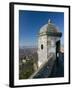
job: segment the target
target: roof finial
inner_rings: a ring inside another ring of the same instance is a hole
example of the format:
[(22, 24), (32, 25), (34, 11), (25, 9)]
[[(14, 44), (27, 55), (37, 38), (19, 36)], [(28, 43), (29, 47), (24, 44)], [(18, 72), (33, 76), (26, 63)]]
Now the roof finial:
[(51, 20), (49, 18), (48, 23), (51, 23)]

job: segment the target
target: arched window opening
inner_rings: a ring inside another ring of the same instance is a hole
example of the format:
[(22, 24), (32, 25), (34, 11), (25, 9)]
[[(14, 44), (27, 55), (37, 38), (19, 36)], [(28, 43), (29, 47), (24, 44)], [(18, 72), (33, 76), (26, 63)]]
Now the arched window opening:
[(41, 48), (43, 51), (43, 44), (41, 44)]

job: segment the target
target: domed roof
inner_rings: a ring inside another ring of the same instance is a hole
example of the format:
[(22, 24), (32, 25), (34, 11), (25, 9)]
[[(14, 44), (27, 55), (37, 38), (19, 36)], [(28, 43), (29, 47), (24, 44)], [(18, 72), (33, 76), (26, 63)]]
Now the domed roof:
[(59, 32), (56, 26), (52, 23), (51, 24), (50, 18), (48, 22), (48, 23), (44, 25), (40, 28), (40, 33), (44, 33), (51, 32)]

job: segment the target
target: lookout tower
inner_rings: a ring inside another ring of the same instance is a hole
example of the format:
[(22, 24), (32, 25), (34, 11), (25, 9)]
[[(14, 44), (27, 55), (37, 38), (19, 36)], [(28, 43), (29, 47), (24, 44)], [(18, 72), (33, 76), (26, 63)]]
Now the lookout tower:
[(38, 66), (40, 67), (44, 62), (48, 61), (49, 56), (52, 55), (53, 55), (57, 58), (59, 56), (60, 44), (60, 39), (62, 35), (61, 31), (60, 33), (57, 27), (52, 23), (50, 19), (49, 19), (47, 24), (43, 25), (40, 29), (38, 37)]

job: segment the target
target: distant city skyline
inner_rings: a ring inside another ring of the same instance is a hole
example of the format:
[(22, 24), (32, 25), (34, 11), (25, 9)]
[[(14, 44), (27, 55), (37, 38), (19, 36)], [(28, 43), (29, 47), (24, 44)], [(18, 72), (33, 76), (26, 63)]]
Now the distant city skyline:
[(38, 34), (40, 30), (40, 29), (43, 25), (47, 24), (49, 19), (58, 27), (60, 32), (62, 32), (61, 43), (63, 46), (64, 44), (64, 13), (62, 12), (52, 12), (38, 11), (32, 11), (20, 10), (19, 13), (19, 46), (21, 47), (25, 46), (29, 47), (27, 46), (33, 47), (31, 46), (36, 47), (37, 47), (38, 39)]

